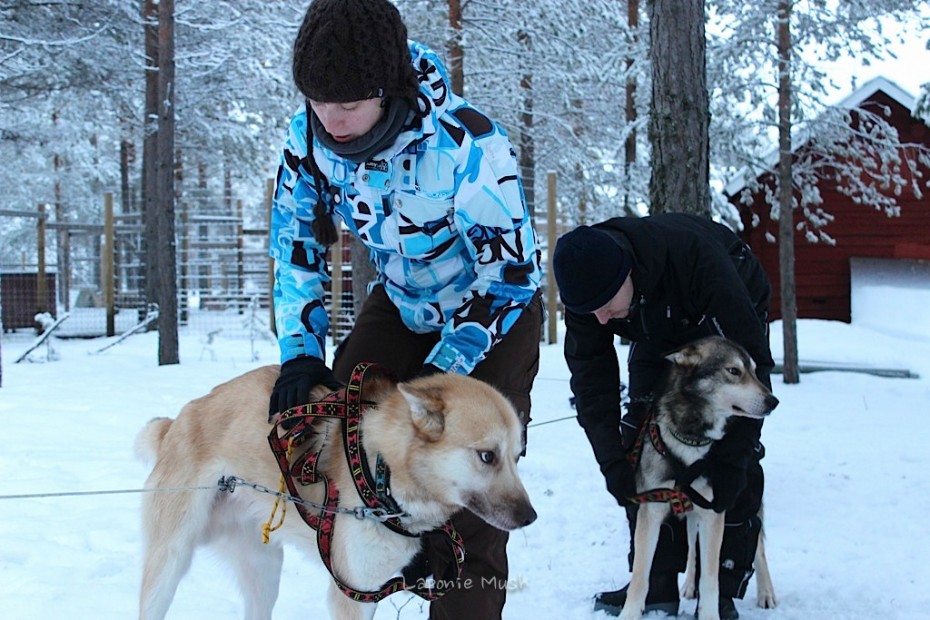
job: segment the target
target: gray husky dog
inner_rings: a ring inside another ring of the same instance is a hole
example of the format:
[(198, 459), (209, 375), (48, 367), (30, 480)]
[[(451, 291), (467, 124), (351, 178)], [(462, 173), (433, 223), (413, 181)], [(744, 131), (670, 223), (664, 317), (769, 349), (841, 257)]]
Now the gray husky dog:
[[(652, 425), (642, 446), (636, 469), (637, 490), (670, 489), (675, 486), (675, 458), (686, 468), (708, 454), (713, 442), (723, 437), (727, 421), (732, 415), (763, 419), (779, 402), (755, 374), (755, 364), (743, 347), (725, 338), (713, 336), (698, 340), (667, 356), (671, 365), (664, 390), (658, 397), (647, 425)], [(724, 527), (724, 514), (696, 506), (686, 514), (689, 545), (688, 566), (682, 593), (687, 599), (695, 596), (695, 542), (700, 537), (700, 571), (698, 620), (719, 620), (719, 572), (720, 550)], [(634, 535), (635, 553), (631, 580), (620, 620), (637, 620), (641, 618), (648, 589), (648, 579), (662, 523), (671, 509), (670, 502), (650, 501), (640, 505)], [(764, 607), (775, 607), (775, 595), (765, 558), (763, 542), (760, 538), (754, 563), (757, 570), (758, 604)], [(693, 481), (691, 488), (705, 498), (712, 499), (711, 483), (703, 476)], [(650, 442), (649, 435), (662, 439)]]

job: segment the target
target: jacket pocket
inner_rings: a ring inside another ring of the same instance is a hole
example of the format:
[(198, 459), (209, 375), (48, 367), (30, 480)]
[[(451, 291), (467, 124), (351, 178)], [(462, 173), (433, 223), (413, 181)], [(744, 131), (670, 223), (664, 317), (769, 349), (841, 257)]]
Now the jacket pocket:
[(458, 234), (453, 218), (453, 200), (449, 198), (429, 198), (412, 193), (396, 192), (394, 198), (394, 214), (397, 219), (397, 242), (401, 254), (411, 259), (430, 260), (443, 252), (453, 244)]

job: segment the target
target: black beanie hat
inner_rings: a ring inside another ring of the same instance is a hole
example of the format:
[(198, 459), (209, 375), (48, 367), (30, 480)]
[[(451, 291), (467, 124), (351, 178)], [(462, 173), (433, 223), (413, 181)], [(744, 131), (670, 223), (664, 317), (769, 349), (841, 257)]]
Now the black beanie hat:
[(592, 313), (602, 307), (614, 297), (624, 283), (632, 268), (632, 257), (607, 232), (587, 226), (581, 226), (559, 238), (553, 254), (553, 268), (562, 301), (566, 309), (578, 314)]
[(292, 70), (294, 82), (300, 92), (308, 99), (320, 102), (339, 102), (356, 101), (382, 96), (399, 96), (412, 101), (418, 92), (418, 84), (407, 43), (407, 30), (396, 7), (388, 0), (312, 0), (297, 35), (294, 46)]

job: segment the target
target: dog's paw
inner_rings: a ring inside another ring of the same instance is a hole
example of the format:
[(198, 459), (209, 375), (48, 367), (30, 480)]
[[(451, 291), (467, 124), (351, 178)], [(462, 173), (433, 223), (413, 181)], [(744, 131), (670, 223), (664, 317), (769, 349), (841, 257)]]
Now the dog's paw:
[(757, 606), (764, 609), (774, 609), (777, 605), (777, 598), (773, 590), (769, 589), (764, 590), (760, 588), (757, 592)]
[(685, 577), (679, 591), (682, 598), (692, 600), (697, 597), (697, 587), (696, 587), (694, 571), (688, 570), (685, 575)]

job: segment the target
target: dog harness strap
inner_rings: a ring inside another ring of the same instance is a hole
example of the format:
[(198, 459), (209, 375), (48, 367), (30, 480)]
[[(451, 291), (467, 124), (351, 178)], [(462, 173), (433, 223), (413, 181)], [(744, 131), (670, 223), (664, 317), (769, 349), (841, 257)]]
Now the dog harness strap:
[(392, 578), (376, 591), (363, 591), (354, 589), (343, 582), (336, 574), (332, 564), (332, 547), (334, 533), (335, 515), (331, 513), (322, 517), (320, 528), (316, 528), (318, 549), (322, 560), (338, 588), (348, 597), (355, 601), (365, 603), (375, 603), (391, 594), (405, 589), (405, 583), (402, 577)]
[[(444, 587), (439, 589), (428, 588), (424, 580), (408, 585), (402, 577), (392, 578), (377, 591), (359, 591), (347, 585), (336, 575), (332, 565), (332, 552), (335, 517), (338, 511), (339, 493), (334, 483), (316, 469), (323, 449), (307, 451), (290, 463), (289, 454), (304, 443), (316, 421), (322, 418), (341, 419), (346, 457), (358, 494), (368, 508), (396, 515), (402, 512), (398, 504), (390, 495), (388, 484), (390, 472), (380, 455), (376, 459), (374, 485), (360, 437), (361, 416), (367, 403), (363, 398), (363, 384), (366, 373), (372, 370), (390, 376), (389, 371), (373, 363), (362, 363), (355, 367), (345, 390), (331, 393), (320, 401), (296, 406), (282, 412), (268, 436), (268, 440), (290, 495), (298, 500), (302, 500), (296, 482), (304, 486), (322, 482), (325, 490), (325, 499), (318, 513), (312, 512), (303, 502), (293, 502), (305, 523), (317, 532), (318, 549), (323, 562), (337, 586), (346, 596), (358, 602), (375, 603), (398, 591), (407, 590), (427, 600), (433, 600), (443, 595), (461, 577), (465, 556), (464, 541), (449, 520), (440, 527), (447, 539), (455, 561), (454, 578), (440, 580)], [(420, 537), (405, 530), (397, 516), (381, 520), (391, 531), (410, 537)]]
[(320, 509), (319, 514), (312, 513), (302, 502), (294, 502), (295, 506), (305, 523), (313, 529), (319, 529), (323, 520), (327, 518), (334, 519), (334, 514), (326, 511), (338, 505), (338, 490), (332, 482), (325, 476), (316, 472), (316, 465), (320, 452), (308, 451), (298, 460), (292, 468), (288, 461), (288, 456), (291, 442), (296, 447), (303, 443), (301, 437), (287, 436), (280, 438), (274, 428), (268, 438), (277, 461), (289, 493), (292, 497), (302, 500), (295, 483), (295, 476), (304, 485), (320, 482), (324, 483), (325, 495), (324, 507)]
[(639, 432), (633, 446), (626, 456), (634, 469), (637, 467), (642, 453), (644, 443), (647, 436), (658, 453), (664, 457), (668, 457), (668, 451), (662, 439), (653, 413), (650, 414), (640, 427)]
[[(360, 440), (360, 428), (363, 398), (363, 386), (365, 375), (373, 370), (386, 374), (386, 370), (370, 363), (360, 363), (354, 369), (346, 389), (346, 417), (344, 425), (344, 437), (347, 463), (352, 474), (357, 493), (365, 505), (374, 510), (386, 510), (388, 514), (400, 514), (401, 510), (386, 489), (381, 495), (376, 491), (377, 483), (373, 484), (366, 454)], [(405, 529), (397, 516), (384, 519), (384, 524), (394, 532), (411, 537), (417, 537)]]
[(678, 515), (686, 513), (692, 510), (694, 506), (691, 499), (688, 494), (676, 486), (672, 488), (661, 488), (645, 491), (627, 499), (631, 502), (637, 504), (641, 504), (655, 502), (666, 502), (670, 504), (673, 514)]
[[(627, 498), (631, 503), (640, 504), (652, 502), (668, 502), (674, 515), (679, 515), (693, 510), (695, 504), (704, 509), (712, 509), (712, 505), (699, 493), (688, 484), (682, 487), (677, 484), (671, 488), (660, 488), (649, 490)], [(665, 458), (672, 460), (673, 467), (680, 472), (683, 470), (683, 464), (669, 452), (663, 440), (654, 414), (651, 413), (642, 426), (632, 449), (627, 456), (635, 470), (641, 456), (644, 443), (647, 436), (657, 452)]]
[(649, 438), (656, 451), (662, 456), (666, 458), (671, 458), (668, 451), (667, 447), (662, 439), (658, 424), (656, 420), (655, 416), (650, 416), (647, 425)]
[[(427, 586), (425, 580), (419, 580), (413, 584), (408, 585), (403, 577), (394, 577), (384, 584), (378, 591), (361, 591), (347, 585), (336, 575), (332, 565), (332, 544), (334, 533), (334, 518), (325, 518), (317, 530), (317, 541), (321, 558), (331, 575), (338, 588), (348, 597), (357, 602), (368, 603), (376, 603), (388, 596), (400, 591), (409, 591), (427, 600), (433, 601), (445, 594), (454, 582), (461, 577), (465, 556), (464, 542), (459, 534), (450, 521), (446, 521), (441, 528), (448, 539), (455, 561), (455, 573), (449, 584), (440, 589), (432, 589)], [(447, 580), (443, 579), (440, 583), (446, 584)]]
[[(702, 494), (697, 491), (689, 484), (681, 487), (682, 492), (688, 496), (693, 503), (701, 508), (709, 510), (713, 510), (713, 504), (705, 498)], [(680, 487), (676, 485), (676, 489)]]

